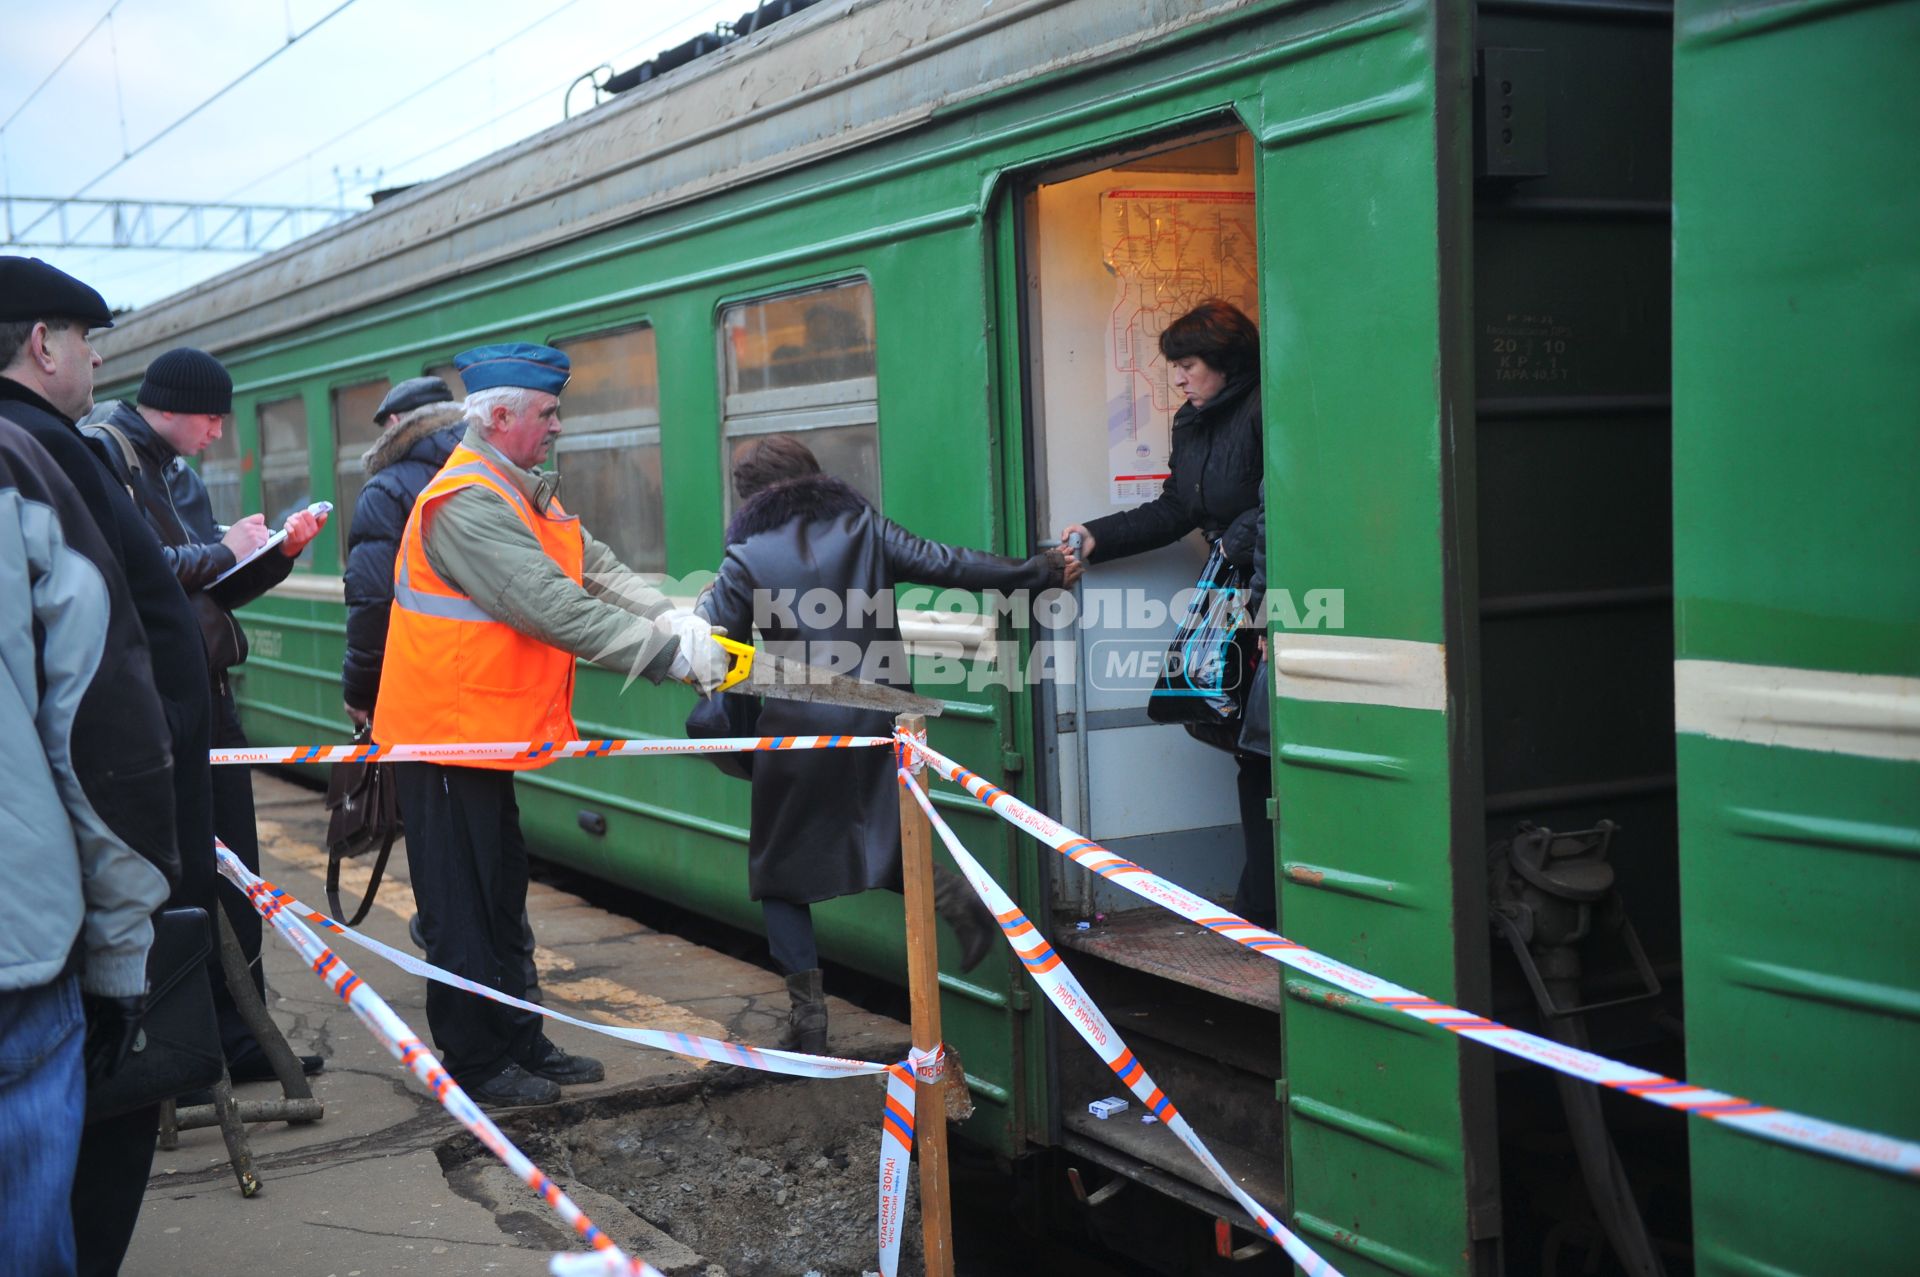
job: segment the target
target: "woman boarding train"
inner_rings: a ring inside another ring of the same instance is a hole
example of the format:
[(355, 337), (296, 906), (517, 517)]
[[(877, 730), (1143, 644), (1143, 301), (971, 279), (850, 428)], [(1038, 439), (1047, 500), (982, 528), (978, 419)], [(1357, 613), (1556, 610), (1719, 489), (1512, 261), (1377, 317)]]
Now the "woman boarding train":
[[(1169, 325), (1159, 336), (1159, 350), (1169, 365), (1171, 383), (1188, 401), (1174, 414), (1168, 479), (1154, 501), (1063, 529), (1062, 542), (1077, 563), (1109, 562), (1165, 546), (1197, 529), (1220, 547), (1231, 565), (1252, 572), (1254, 614), (1264, 587), (1263, 439), (1257, 326), (1235, 306), (1218, 300), (1204, 302)], [(1266, 812), (1272, 781), (1267, 757), (1243, 747), (1234, 751), (1239, 767), (1237, 789), (1247, 856), (1233, 906), (1238, 914), (1271, 927), (1276, 919), (1272, 823)], [(1082, 539), (1077, 553), (1071, 547), (1075, 533)]]

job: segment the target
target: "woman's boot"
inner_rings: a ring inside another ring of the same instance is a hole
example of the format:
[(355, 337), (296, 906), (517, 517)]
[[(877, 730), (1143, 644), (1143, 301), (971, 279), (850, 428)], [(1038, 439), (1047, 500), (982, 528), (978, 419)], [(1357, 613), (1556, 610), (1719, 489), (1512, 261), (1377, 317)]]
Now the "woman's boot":
[(961, 945), (961, 970), (971, 970), (986, 957), (1000, 929), (990, 910), (974, 891), (963, 875), (944, 866), (934, 865), (934, 896), (937, 914), (952, 928)]
[(822, 985), (822, 970), (814, 969), (788, 974), (785, 978), (790, 1000), (789, 1021), (778, 1042), (779, 1049), (817, 1055), (825, 1053), (827, 1043), (828, 1013)]

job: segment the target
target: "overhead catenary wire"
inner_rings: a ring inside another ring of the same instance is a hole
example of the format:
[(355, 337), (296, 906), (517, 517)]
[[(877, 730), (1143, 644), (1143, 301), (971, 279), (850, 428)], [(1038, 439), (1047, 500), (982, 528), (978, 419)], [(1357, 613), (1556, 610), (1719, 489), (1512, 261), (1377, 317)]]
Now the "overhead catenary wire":
[(342, 0), (339, 4), (232, 80), (166, 126), (62, 200), (51, 205), (41, 216), (17, 233), (24, 236), (71, 201), (79, 198), (138, 156), (191, 120), (299, 43), (306, 37), (355, 4), (358, 0)]
[(546, 22), (578, 4), (581, 0), (564, 0), (561, 4), (425, 85), (383, 106), (343, 131), (263, 175), (252, 179), (221, 197), (221, 202), (227, 202), (298, 165), (314, 158), (321, 152), (370, 125), (389, 117), (392, 112), (424, 95), (491, 56), (494, 51), (528, 34)]
[(19, 104), (0, 126), (0, 134), (13, 124), (25, 110), (106, 23), (125, 0), (113, 0), (106, 12), (102, 15)]
[[(576, 77), (547, 87), (496, 114), (449, 137), (442, 138), (433, 145), (396, 164), (381, 166), (380, 170), (389, 177), (451, 145), (458, 143), (528, 108), (547, 96), (574, 83)], [(716, 0), (697, 12), (674, 20), (607, 59), (614, 63), (639, 51), (650, 47), (667, 33), (686, 23), (703, 19), (716, 11), (736, 8), (735, 0)], [(363, 182), (349, 189), (356, 191), (370, 187), (373, 183)]]
[[(137, 146), (128, 146), (124, 126), (125, 104), (121, 103), (123, 156), (73, 192), (37, 211), (30, 225), (17, 228), (19, 235), (41, 226), (139, 156), (158, 147), (164, 140), (274, 62), (278, 55), (349, 8), (356, 0), (342, 0), (303, 30), (295, 30), (289, 22), (285, 43)], [(269, 182), (303, 163), (311, 165), (315, 157), (359, 130), (391, 117), (392, 113), (437, 88), (444, 90), (449, 81), (502, 47), (534, 31), (541, 24), (578, 6), (580, 0), (565, 0), (492, 45), (489, 50), (436, 77), (431, 83), (409, 92), (290, 163), (277, 164), (274, 170), (250, 181), (222, 199), (229, 199)], [(636, 54), (646, 53), (677, 29), (690, 30), (717, 19), (733, 6), (731, 0), (711, 0), (707, 4), (690, 3), (674, 6), (678, 13), (610, 56), (615, 65)], [(555, 85), (514, 104), (480, 125), (463, 128), (454, 137), (440, 141), (431, 148), (411, 155), (404, 163), (409, 167), (459, 144), (485, 128), (492, 128), (518, 113), (524, 113), (543, 96), (556, 93), (561, 86), (556, 79)], [(76, 57), (86, 43), (96, 38), (101, 27), (115, 25), (110, 21), (126, 0), (115, 0), (39, 86), (15, 107), (9, 121), (17, 117), (37, 94), (44, 99), (43, 89)], [(158, 260), (136, 267), (131, 277), (147, 279), (177, 267), (172, 261)], [(11, 145), (16, 135), (8, 131), (0, 131), (0, 169), (11, 171), (6, 152), (19, 150)], [(343, 189), (350, 195), (380, 184), (381, 178), (349, 184)], [(531, 122), (517, 133), (531, 134), (560, 119)], [(90, 265), (120, 258), (121, 249), (108, 256), (92, 255), (84, 260)], [(386, 166), (389, 178), (395, 166)]]

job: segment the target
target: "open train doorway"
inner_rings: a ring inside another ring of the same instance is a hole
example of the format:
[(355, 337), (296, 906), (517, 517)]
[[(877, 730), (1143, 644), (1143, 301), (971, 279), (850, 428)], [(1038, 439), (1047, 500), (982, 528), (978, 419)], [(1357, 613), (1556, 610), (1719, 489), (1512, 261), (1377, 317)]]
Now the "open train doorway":
[[(1254, 146), (1251, 136), (1233, 120), (1064, 165), (1032, 177), (1021, 192), (1019, 225), (1030, 527), (1041, 537), (1152, 501), (1167, 477), (1173, 414), (1184, 400), (1158, 350), (1160, 332), (1205, 299), (1224, 299), (1259, 320)], [(1198, 531), (1160, 549), (1094, 564), (1079, 587), (1076, 623), (1042, 636), (1063, 646), (1075, 677), (1039, 685), (1035, 721), (1039, 796), (1064, 822), (1120, 855), (1223, 905), (1232, 901), (1246, 859), (1235, 756), (1148, 717), (1147, 698), (1180, 619), (1175, 601), (1195, 587), (1211, 548)], [(1281, 1075), (1278, 967), (1057, 857), (1049, 862), (1048, 933), (1143, 1063), (1256, 1198), (1276, 1204), (1284, 1199), (1283, 1126), (1274, 1091)], [(1239, 1214), (1172, 1136), (1134, 1111), (1106, 1121), (1088, 1112), (1090, 1102), (1117, 1094), (1113, 1076), (1069, 1034), (1060, 1034), (1053, 1050), (1054, 1138), (1069, 1151), (1225, 1216)]]

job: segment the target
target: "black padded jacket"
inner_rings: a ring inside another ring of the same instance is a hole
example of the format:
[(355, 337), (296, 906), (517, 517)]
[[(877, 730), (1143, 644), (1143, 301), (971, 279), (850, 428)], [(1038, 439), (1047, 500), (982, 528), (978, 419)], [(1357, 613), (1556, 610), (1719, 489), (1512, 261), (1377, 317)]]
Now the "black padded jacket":
[(399, 544), (414, 502), (460, 441), (463, 432), (461, 404), (442, 402), (423, 406), (394, 419), (362, 457), (368, 480), (358, 496), (349, 527), (344, 585), (347, 610), (346, 643), (342, 669), (343, 702), (370, 714), (377, 698), (392, 603), (394, 566)]
[(1237, 567), (1251, 568), (1254, 521), (1258, 516), (1263, 465), (1262, 417), (1258, 377), (1250, 374), (1231, 379), (1204, 408), (1186, 404), (1173, 416), (1168, 478), (1159, 497), (1142, 505), (1089, 521), (1086, 525), (1096, 541), (1091, 562), (1107, 562), (1165, 546), (1198, 528), (1210, 541), (1224, 540), (1226, 553)]

